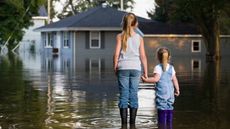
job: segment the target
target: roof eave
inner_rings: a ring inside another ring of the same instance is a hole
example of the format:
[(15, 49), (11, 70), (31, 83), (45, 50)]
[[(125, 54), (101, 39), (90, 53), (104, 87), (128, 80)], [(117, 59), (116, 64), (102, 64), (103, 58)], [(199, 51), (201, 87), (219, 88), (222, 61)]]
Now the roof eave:
[(58, 31), (90, 31), (88, 30), (93, 31), (120, 31), (123, 29), (120, 27), (65, 27), (61, 28), (38, 28), (33, 31), (39, 32), (43, 32)]

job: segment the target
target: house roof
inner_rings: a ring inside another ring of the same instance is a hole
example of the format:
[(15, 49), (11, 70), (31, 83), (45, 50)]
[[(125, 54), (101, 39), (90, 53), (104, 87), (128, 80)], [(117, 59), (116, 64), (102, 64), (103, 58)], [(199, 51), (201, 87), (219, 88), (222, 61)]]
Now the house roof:
[[(113, 30), (121, 31), (121, 22), (123, 17), (126, 12), (115, 9), (116, 8), (99, 6), (98, 7), (92, 8), (86, 11), (73, 16), (71, 16), (61, 20), (35, 29), (37, 31), (56, 31), (75, 30), (102, 30), (115, 31)], [(152, 20), (139, 17), (137, 17), (139, 22), (139, 27), (141, 31), (145, 34), (151, 34), (149, 35), (160, 34), (199, 34), (199, 33), (194, 25), (178, 24), (170, 24), (159, 22)]]
[[(100, 6), (93, 8), (86, 11), (70, 17), (68, 17), (57, 22), (52, 23), (41, 27), (35, 30), (42, 31), (69, 30), (78, 30), (83, 28), (87, 29), (88, 28), (103, 28), (115, 29), (121, 30), (121, 21), (123, 17), (123, 15), (127, 12), (117, 10), (117, 9), (110, 7), (105, 7)], [(138, 16), (138, 21), (141, 22), (152, 22), (152, 20), (147, 19), (139, 17)]]
[(158, 34), (168, 34), (185, 35), (183, 34), (195, 35), (200, 34), (200, 33), (196, 27), (195, 25), (189, 24), (179, 23), (181, 24), (176, 23), (178, 24), (172, 24), (159, 22), (153, 21), (155, 22), (151, 22), (142, 24), (139, 25), (140, 31), (141, 29), (144, 34), (152, 34), (152, 35), (156, 34), (160, 35)]

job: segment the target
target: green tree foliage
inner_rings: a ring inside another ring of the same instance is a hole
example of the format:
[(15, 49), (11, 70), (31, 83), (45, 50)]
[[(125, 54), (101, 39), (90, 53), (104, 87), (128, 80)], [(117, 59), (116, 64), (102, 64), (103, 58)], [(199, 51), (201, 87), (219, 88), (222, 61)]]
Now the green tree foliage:
[(8, 49), (11, 50), (20, 40), (21, 42), (24, 33), (23, 29), (28, 27), (33, 24), (31, 20), (32, 16), (34, 16), (38, 14), (38, 10), (40, 6), (40, 5), (44, 4), (45, 0), (6, 0), (1, 2), (0, 7), (0, 44), (4, 45), (6, 41), (11, 37), (7, 45)]
[[(105, 2), (110, 6), (116, 8), (120, 8), (120, 0), (67, 0), (63, 3), (62, 3), (64, 7), (61, 13), (55, 12), (53, 12), (57, 14), (55, 14), (50, 17), (53, 18), (54, 18), (55, 15), (60, 19), (62, 19), (66, 17), (74, 15), (87, 10), (87, 9), (98, 6), (103, 2)], [(134, 0), (124, 0), (124, 9), (131, 9), (133, 8)], [(55, 2), (60, 2), (60, 0), (52, 0), (52, 2), (53, 6)]]
[[(201, 33), (204, 38), (205, 43), (207, 50), (207, 55), (212, 58), (217, 59), (219, 59), (221, 55), (220, 54), (220, 37), (221, 31), (225, 31), (230, 27), (226, 25), (229, 24), (230, 17), (230, 4), (228, 0), (207, 0), (203, 1), (197, 0), (175, 0), (176, 7), (175, 14), (176, 16), (177, 12), (180, 12), (184, 11), (184, 13), (192, 17), (192, 22), (196, 24)], [(224, 21), (228, 21), (228, 23), (226, 22)]]
[(149, 17), (158, 21), (165, 22), (167, 22), (169, 19), (169, 14), (172, 7), (173, 1), (171, 0), (155, 0), (155, 10), (153, 10), (149, 12), (147, 12)]

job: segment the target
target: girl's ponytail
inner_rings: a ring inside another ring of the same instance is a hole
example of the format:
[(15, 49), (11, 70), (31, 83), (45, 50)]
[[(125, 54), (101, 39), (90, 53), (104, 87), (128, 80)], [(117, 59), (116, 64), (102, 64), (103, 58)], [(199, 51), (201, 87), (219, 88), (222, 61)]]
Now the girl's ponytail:
[(166, 47), (162, 47), (161, 49), (160, 47), (157, 53), (157, 56), (159, 61), (163, 66), (163, 70), (165, 73), (166, 69), (166, 68), (170, 58), (170, 52)]

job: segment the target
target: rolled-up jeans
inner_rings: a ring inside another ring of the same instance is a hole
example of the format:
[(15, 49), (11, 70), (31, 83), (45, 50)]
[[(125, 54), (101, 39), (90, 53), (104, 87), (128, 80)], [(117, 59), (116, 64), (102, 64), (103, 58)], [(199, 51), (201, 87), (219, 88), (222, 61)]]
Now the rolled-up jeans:
[(117, 73), (118, 79), (119, 91), (120, 95), (119, 100), (119, 105), (118, 103), (119, 108), (129, 108), (127, 107), (134, 108), (138, 108), (138, 96), (137, 91), (138, 93), (138, 87), (139, 85), (141, 72), (138, 70), (118, 70), (118, 75)]

